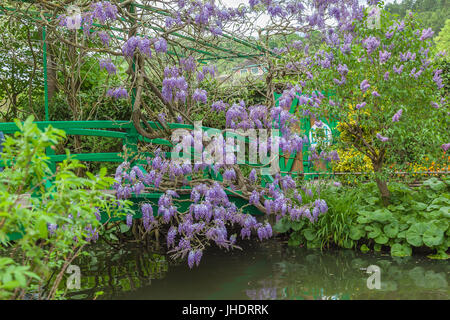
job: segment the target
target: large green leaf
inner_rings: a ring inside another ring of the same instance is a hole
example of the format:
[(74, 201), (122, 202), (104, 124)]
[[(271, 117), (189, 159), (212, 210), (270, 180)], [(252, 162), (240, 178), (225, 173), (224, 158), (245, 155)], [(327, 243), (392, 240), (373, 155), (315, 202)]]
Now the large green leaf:
[(439, 210), (444, 218), (450, 219), (450, 206), (443, 206), (445, 207), (441, 207)]
[(373, 197), (369, 197), (364, 200), (369, 204), (372, 205), (376, 204), (380, 199), (378, 198), (380, 197), (375, 197), (371, 196)]
[(366, 226), (365, 229), (368, 232), (367, 237), (373, 239), (379, 236), (382, 232), (380, 228), (378, 226), (374, 225), (375, 226)]
[(424, 186), (428, 186), (429, 187), (433, 190), (436, 191), (440, 191), (447, 187), (446, 186), (445, 183), (434, 177), (427, 180), (423, 183)]
[(427, 208), (427, 204), (420, 202), (415, 202), (414, 200), (412, 207), (415, 211), (422, 211), (426, 209)]
[(393, 256), (400, 257), (411, 256), (412, 252), (412, 250), (410, 246), (406, 244), (395, 243), (391, 248), (391, 255)]
[(293, 221), (290, 223), (291, 227), (294, 231), (298, 231), (302, 229), (305, 224), (305, 222), (306, 220), (301, 219), (303, 220), (297, 221)]
[(284, 218), (280, 220), (274, 225), (273, 230), (280, 233), (284, 233), (288, 231), (290, 229), (291, 225), (289, 221), (285, 218)]
[(370, 217), (373, 221), (375, 221), (383, 223), (395, 221), (395, 219), (392, 214), (388, 209), (384, 208), (383, 208), (375, 211), (374, 211)]
[(397, 235), (399, 231), (399, 226), (397, 222), (394, 222), (384, 226), (384, 233), (390, 238), (395, 238)]
[(301, 243), (302, 242), (298, 239), (290, 237), (288, 241), (288, 245), (291, 246), (298, 247)]
[(360, 247), (360, 251), (364, 253), (368, 252), (369, 250), (370, 252), (370, 248), (368, 248), (366, 244), (364, 244)]
[(307, 243), (307, 248), (310, 249), (317, 249), (321, 247), (321, 243), (320, 241), (316, 239), (317, 240), (309, 241)]
[(389, 239), (386, 235), (381, 233), (379, 236), (374, 239), (377, 244), (386, 244), (389, 240)]
[(407, 230), (406, 235), (406, 239), (408, 243), (414, 246), (418, 247), (422, 245), (423, 241), (422, 237), (424, 233), (427, 229), (427, 227), (425, 223), (415, 223)]
[(365, 231), (362, 226), (351, 226), (350, 229), (349, 237), (353, 240), (357, 240), (356, 241), (360, 239), (365, 235)]
[(308, 228), (303, 231), (303, 234), (308, 241), (311, 241), (315, 239), (316, 237), (316, 232), (315, 230), (311, 228)]
[(429, 247), (437, 246), (441, 244), (443, 242), (444, 238), (444, 232), (440, 229), (432, 225), (424, 232), (423, 237), (423, 243)]

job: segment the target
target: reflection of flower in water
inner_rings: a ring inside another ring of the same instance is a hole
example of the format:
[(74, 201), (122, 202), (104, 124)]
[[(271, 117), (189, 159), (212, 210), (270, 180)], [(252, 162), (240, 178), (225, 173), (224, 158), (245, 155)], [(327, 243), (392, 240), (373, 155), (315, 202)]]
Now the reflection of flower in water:
[(277, 290), (276, 286), (271, 288), (262, 288), (258, 290), (246, 290), (246, 295), (252, 300), (276, 300), (277, 298)]
[(252, 300), (273, 300), (282, 299), (283, 294), (280, 291), (280, 297), (278, 294), (278, 290), (281, 288), (278, 281), (273, 282), (273, 281), (269, 279), (265, 279), (267, 280), (258, 281), (258, 288), (256, 289), (246, 290), (246, 295)]

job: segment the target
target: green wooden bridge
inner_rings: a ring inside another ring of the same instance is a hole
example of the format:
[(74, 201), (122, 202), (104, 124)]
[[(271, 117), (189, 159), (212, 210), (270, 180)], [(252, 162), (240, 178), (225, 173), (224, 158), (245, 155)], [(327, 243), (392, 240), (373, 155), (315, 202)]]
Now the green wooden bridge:
[[(50, 121), (49, 111), (47, 49), (47, 28), (45, 23), (42, 28), (43, 63), (44, 85), (44, 97), (45, 121), (39, 121), (35, 122), (40, 129), (44, 129), (50, 125), (55, 128), (64, 130), (67, 135), (104, 137), (120, 139), (124, 148), (128, 151), (137, 152), (139, 142), (149, 143), (169, 147), (173, 146), (170, 141), (163, 139), (149, 139), (140, 135), (131, 121)], [(274, 52), (224, 32), (221, 36), (233, 42), (237, 45), (249, 48), (256, 52), (251, 55), (239, 53), (219, 45), (203, 42), (205, 49), (201, 50), (187, 45), (187, 50), (204, 56), (197, 61), (202, 64), (217, 60), (230, 60), (248, 58), (268, 54), (276, 56)], [(304, 179), (314, 179), (314, 165), (308, 161), (308, 145), (304, 145), (302, 152), (280, 156), (279, 165), (282, 175), (290, 174), (294, 177), (303, 173), (307, 173)], [(124, 161), (119, 152), (108, 152), (104, 153), (82, 153), (72, 154), (72, 157), (81, 161), (94, 162), (111, 162), (120, 163)], [(32, 10), (25, 11), (12, 7), (0, 5), (0, 15), (12, 13), (21, 15), (33, 23), (42, 24), (42, 20), (50, 21), (54, 18), (48, 14), (41, 15), (37, 12)], [(102, 24), (92, 23), (92, 31), (109, 28), (110, 36), (119, 40), (124, 40), (128, 30), (106, 26)], [(149, 11), (164, 18), (168, 14), (155, 7), (144, 5), (131, 1), (129, 4), (131, 12), (137, 9)], [(49, 147), (45, 152), (49, 158), (51, 170), (55, 171), (57, 162), (64, 161), (66, 154), (57, 154)], [(144, 200), (155, 205), (162, 193), (143, 193), (138, 196), (134, 195), (134, 203)], [(0, 123), (0, 133), (11, 134), (19, 130), (15, 123)], [(308, 135), (313, 128), (310, 119), (301, 119), (299, 130)], [(194, 130), (193, 125), (169, 123), (169, 129), (181, 129)], [(199, 41), (193, 38), (177, 32), (171, 32), (172, 36), (191, 42)], [(243, 199), (229, 193), (231, 200), (235, 202), (238, 207), (245, 204)], [(221, 176), (206, 170), (205, 176), (217, 180), (222, 180)], [(335, 132), (336, 123), (330, 123), (325, 119), (319, 119)], [(148, 125), (157, 131), (163, 128), (157, 123), (148, 121)], [(274, 179), (269, 175), (263, 175), (262, 180), (263, 186)], [(252, 214), (261, 214), (258, 210), (251, 206), (246, 206), (246, 210)], [(296, 111), (298, 100), (294, 99), (290, 110), (291, 114)], [(217, 129), (202, 128), (208, 132), (221, 132)], [(133, 106), (136, 88), (133, 88), (131, 98)], [(148, 26), (155, 31), (163, 31), (157, 26)], [(134, 23), (126, 19), (121, 18), (123, 23)], [(278, 105), (280, 94), (274, 94)], [(19, 2), (35, 2), (32, 0), (19, 0)], [(168, 54), (174, 54), (173, 50), (169, 47)], [(171, 158), (171, 153), (167, 152), (166, 156)], [(152, 156), (143, 152), (142, 156)], [(244, 137), (236, 137), (240, 139), (248, 139)], [(138, 216), (141, 210), (136, 210)], [(183, 205), (188, 202), (182, 202)]]

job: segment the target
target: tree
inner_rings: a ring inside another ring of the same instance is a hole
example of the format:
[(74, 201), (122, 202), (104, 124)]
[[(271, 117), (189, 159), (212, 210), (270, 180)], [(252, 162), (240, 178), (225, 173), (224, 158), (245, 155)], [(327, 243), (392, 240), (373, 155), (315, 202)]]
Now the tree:
[(435, 39), (436, 44), (436, 48), (438, 51), (442, 51), (446, 50), (447, 54), (450, 52), (450, 19), (447, 19), (444, 27), (440, 32), (438, 36)]
[(408, 10), (418, 14), (418, 18), (423, 21), (425, 27), (431, 27), (435, 33), (437, 35), (442, 29), (444, 27), (445, 21), (448, 17), (450, 12), (450, 5), (449, 0), (406, 0), (398, 2), (396, 1), (393, 3), (387, 4), (385, 8), (390, 12), (394, 14), (398, 14), (400, 19), (405, 17), (408, 14)]
[(404, 163), (406, 159), (415, 161), (428, 152), (439, 149), (441, 144), (446, 143), (448, 123), (448, 105), (446, 100), (440, 98), (439, 90), (443, 88), (442, 70), (437, 68), (438, 62), (433, 55), (431, 38), (433, 34), (432, 29), (421, 29), (413, 15), (408, 15), (405, 20), (395, 21), (389, 13), (382, 11), (381, 29), (368, 29), (363, 22), (357, 22), (353, 33), (344, 32), (329, 38), (326, 49), (320, 50), (302, 62), (310, 68), (312, 75), (301, 92), (307, 93), (320, 88), (324, 91), (334, 90), (337, 95), (328, 100), (322, 95), (313, 93), (313, 98), (300, 97), (304, 111), (317, 117), (326, 115), (339, 120), (346, 133), (340, 142), (351, 145), (370, 158), (375, 172), (375, 178), (384, 203), (388, 205), (390, 196), (384, 174), (386, 163)]

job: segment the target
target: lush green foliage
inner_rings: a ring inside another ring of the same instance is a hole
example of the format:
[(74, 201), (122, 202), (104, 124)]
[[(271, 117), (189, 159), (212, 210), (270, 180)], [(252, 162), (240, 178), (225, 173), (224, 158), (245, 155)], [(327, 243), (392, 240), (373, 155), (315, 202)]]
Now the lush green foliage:
[(386, 9), (390, 12), (397, 15), (401, 18), (405, 17), (409, 11), (417, 12), (420, 18), (423, 22), (425, 27), (431, 27), (437, 34), (444, 27), (445, 19), (449, 17), (450, 11), (450, 2), (447, 0), (405, 0), (401, 1), (396, 1), (393, 3), (386, 5)]
[[(21, 298), (31, 291), (42, 297), (53, 298), (57, 294), (56, 290), (61, 278), (52, 278), (52, 271), (61, 274), (87, 243), (98, 236), (97, 230), (101, 227), (98, 217), (100, 211), (110, 215), (115, 215), (117, 211), (117, 204), (114, 197), (101, 191), (109, 188), (114, 179), (106, 176), (106, 170), (101, 170), (97, 176), (87, 172), (87, 178), (78, 177), (73, 171), (83, 166), (76, 160), (70, 159), (70, 154), (58, 167), (55, 173), (51, 171), (45, 149), (58, 143), (66, 135), (63, 131), (49, 127), (44, 131), (39, 130), (36, 124), (33, 124), (33, 117), (29, 117), (24, 123), (16, 122), (20, 130), (14, 137), (7, 137), (1, 157), (8, 167), (0, 174), (0, 249), (3, 255), (10, 254), (12, 259), (3, 257), (0, 261), (0, 297), (5, 298)], [(42, 287), (47, 280), (47, 285)]]
[(291, 221), (285, 217), (277, 223), (275, 230), (279, 232), (290, 232), (289, 245), (297, 246), (306, 244), (308, 248), (327, 247), (331, 245), (347, 248), (360, 246), (362, 251), (373, 249), (377, 251), (390, 248), (391, 256), (411, 256), (413, 247), (426, 247), (438, 252), (431, 257), (438, 258), (448, 258), (446, 252), (450, 244), (450, 178), (441, 181), (436, 178), (432, 178), (425, 181), (417, 191), (399, 183), (389, 183), (389, 190), (392, 195), (392, 200), (390, 205), (386, 207), (382, 205), (374, 183), (361, 185), (356, 188), (349, 188), (329, 186), (320, 191), (320, 197), (326, 201), (330, 210), (325, 214), (320, 216), (317, 222), (313, 224), (309, 220)]
[(445, 50), (448, 54), (450, 51), (450, 19), (447, 19), (444, 27), (440, 32), (438, 36), (435, 38), (436, 46), (436, 50), (439, 51), (443, 51)]
[[(385, 186), (385, 179), (380, 176), (386, 169), (386, 164), (402, 164), (406, 162), (418, 162), (425, 156), (434, 157), (441, 152), (440, 146), (447, 141), (448, 104), (441, 98), (438, 69), (439, 61), (432, 56), (430, 49), (433, 45), (430, 39), (430, 31), (423, 30), (414, 15), (408, 15), (404, 21), (395, 21), (389, 13), (381, 11), (380, 28), (367, 28), (365, 21), (356, 23), (353, 40), (346, 35), (342, 39), (350, 39), (347, 50), (343, 50), (343, 45), (339, 45), (339, 40), (348, 41), (337, 38), (323, 50), (317, 52), (312, 58), (314, 62), (310, 70), (314, 77), (306, 83), (311, 91), (320, 89), (326, 92), (334, 90), (336, 95), (313, 110), (316, 116), (326, 116), (339, 120), (342, 129), (339, 141), (345, 149), (352, 146), (371, 159), (382, 197), (388, 202), (389, 196)], [(311, 106), (305, 103), (302, 107), (307, 112)], [(347, 132), (344, 140), (342, 132)]]

